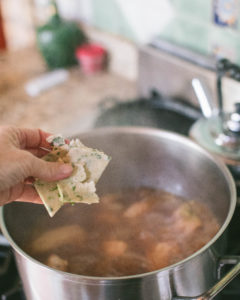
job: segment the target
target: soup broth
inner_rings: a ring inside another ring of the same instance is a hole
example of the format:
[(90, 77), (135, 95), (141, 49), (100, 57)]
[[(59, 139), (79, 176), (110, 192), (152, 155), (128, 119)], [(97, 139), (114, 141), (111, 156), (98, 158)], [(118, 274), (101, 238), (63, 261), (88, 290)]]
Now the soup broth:
[(167, 192), (150, 188), (142, 187), (109, 194), (102, 196), (99, 204), (90, 206), (80, 205), (66, 207), (68, 217), (62, 222), (57, 223), (53, 228), (49, 229), (43, 224), (38, 224), (29, 242), (23, 246), (24, 250), (39, 261), (53, 268), (68, 272), (82, 275), (108, 277), (114, 277), (139, 274), (160, 269), (175, 263), (189, 256), (205, 245), (219, 231), (219, 225), (216, 219), (207, 206), (197, 201), (184, 199)]

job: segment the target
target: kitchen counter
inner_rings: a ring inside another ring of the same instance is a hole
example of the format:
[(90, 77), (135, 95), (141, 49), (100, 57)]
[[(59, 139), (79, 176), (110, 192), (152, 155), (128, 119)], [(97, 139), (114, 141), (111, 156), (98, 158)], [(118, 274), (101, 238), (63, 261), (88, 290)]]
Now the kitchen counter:
[(42, 59), (36, 49), (32, 48), (19, 51), (14, 53), (0, 54), (0, 125), (5, 125), (9, 124), (22, 127), (40, 128), (53, 133), (62, 133), (66, 136), (80, 132), (91, 128), (99, 112), (99, 103), (104, 99), (110, 97), (118, 98), (120, 100), (126, 100), (136, 97), (136, 84), (124, 78), (106, 71), (96, 74), (88, 76), (82, 74), (78, 66), (70, 69), (70, 76), (68, 80), (63, 83), (43, 92), (38, 97), (32, 97), (27, 94), (24, 88), (25, 84), (30, 80), (37, 77), (46, 72), (46, 68)]

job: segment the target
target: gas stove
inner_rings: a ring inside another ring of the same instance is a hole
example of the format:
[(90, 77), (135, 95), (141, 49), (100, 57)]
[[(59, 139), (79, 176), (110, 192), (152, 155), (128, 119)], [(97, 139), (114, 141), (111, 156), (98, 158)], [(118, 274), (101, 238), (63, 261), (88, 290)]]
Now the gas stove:
[[(13, 253), (10, 247), (7, 243), (4, 242), (4, 245), (0, 245), (0, 299), (3, 300), (24, 300), (27, 298), (25, 298), (21, 282), (16, 266)], [(3, 244), (3, 239), (2, 242)]]

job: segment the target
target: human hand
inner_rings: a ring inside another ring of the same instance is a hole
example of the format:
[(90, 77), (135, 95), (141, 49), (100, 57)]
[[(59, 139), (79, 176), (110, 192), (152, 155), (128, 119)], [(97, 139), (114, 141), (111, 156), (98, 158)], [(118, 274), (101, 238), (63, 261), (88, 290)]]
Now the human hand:
[(72, 165), (54, 162), (47, 162), (39, 158), (46, 154), (46, 150), (40, 149), (43, 147), (50, 150), (51, 148), (50, 144), (45, 140), (50, 134), (40, 130), (41, 129), (30, 129), (11, 127), (0, 127), (0, 206), (15, 200), (27, 202), (42, 203), (40, 198), (34, 188), (29, 182), (32, 182), (31, 178), (34, 177), (47, 181), (56, 181), (71, 176), (72, 170)]

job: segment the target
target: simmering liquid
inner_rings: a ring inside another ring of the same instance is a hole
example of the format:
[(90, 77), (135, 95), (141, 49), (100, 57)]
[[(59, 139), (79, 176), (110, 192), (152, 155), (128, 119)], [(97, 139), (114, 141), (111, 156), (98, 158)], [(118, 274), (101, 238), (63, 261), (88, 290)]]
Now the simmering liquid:
[[(42, 232), (36, 229), (28, 245), (25, 249), (31, 256), (52, 267), (60, 270), (82, 275), (107, 277), (133, 275), (160, 269), (175, 263), (191, 255), (207, 243), (219, 230), (219, 225), (216, 219), (207, 206), (194, 200), (189, 201), (164, 191), (143, 187), (145, 188), (129, 189), (119, 193), (107, 194), (101, 198), (99, 204), (88, 206), (79, 204), (69, 208), (69, 218), (52, 229), (45, 228)], [(76, 212), (82, 210), (81, 216)]]

